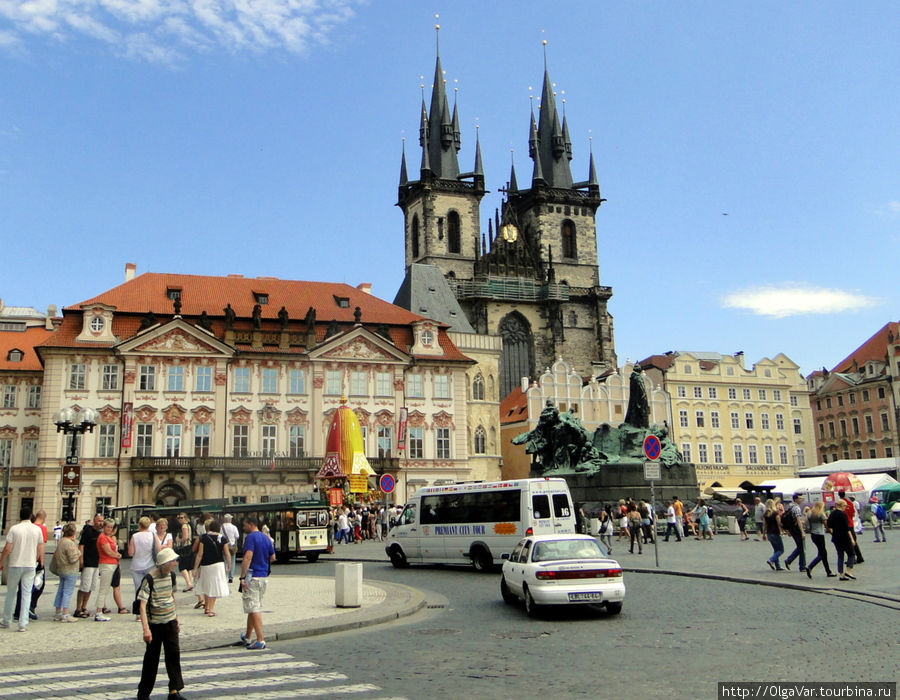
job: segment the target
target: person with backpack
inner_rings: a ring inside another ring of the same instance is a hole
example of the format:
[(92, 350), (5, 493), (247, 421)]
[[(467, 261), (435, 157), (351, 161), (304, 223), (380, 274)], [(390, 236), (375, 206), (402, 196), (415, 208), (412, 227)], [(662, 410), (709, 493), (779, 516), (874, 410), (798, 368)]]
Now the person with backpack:
[(874, 530), (875, 543), (886, 542), (883, 524), (887, 518), (887, 514), (882, 504), (878, 500), (876, 496), (870, 497), (870, 509), (872, 516), (872, 522)]
[(146, 646), (137, 696), (138, 700), (149, 700), (156, 680), (161, 648), (165, 650), (165, 664), (169, 682), (169, 700), (185, 700), (179, 691), (185, 687), (181, 671), (179, 638), (180, 626), (177, 618), (175, 601), (176, 577), (175, 572), (179, 557), (170, 547), (160, 551), (156, 557), (157, 568), (150, 571), (143, 579), (137, 596), (144, 640)]
[(800, 505), (803, 500), (803, 494), (795, 493), (781, 518), (781, 528), (791, 536), (795, 544), (795, 549), (785, 558), (784, 563), (786, 569), (790, 570), (790, 564), (799, 557), (799, 571), (806, 572), (805, 539), (805, 533), (801, 522), (802, 514)]

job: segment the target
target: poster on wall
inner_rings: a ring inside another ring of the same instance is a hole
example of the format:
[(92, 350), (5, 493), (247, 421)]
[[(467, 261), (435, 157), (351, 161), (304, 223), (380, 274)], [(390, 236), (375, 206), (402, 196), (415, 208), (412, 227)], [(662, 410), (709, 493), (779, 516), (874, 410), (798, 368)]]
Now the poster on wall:
[(404, 451), (406, 446), (408, 411), (406, 407), (402, 407), (399, 409), (398, 420), (398, 442), (397, 446), (399, 451)]
[(343, 503), (343, 488), (330, 488), (329, 491), (329, 502), (330, 506), (335, 507), (340, 507)]
[(121, 448), (131, 448), (132, 442), (132, 437), (131, 437), (133, 421), (133, 402), (127, 402), (123, 404), (121, 435)]

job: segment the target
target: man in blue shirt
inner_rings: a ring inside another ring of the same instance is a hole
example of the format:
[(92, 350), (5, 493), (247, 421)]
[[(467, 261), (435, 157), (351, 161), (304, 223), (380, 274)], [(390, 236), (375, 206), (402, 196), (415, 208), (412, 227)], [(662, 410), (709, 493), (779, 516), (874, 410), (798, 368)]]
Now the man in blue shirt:
[[(243, 609), (247, 616), (246, 633), (241, 635), (241, 639), (249, 650), (258, 650), (265, 649), (266, 645), (263, 634), (261, 611), (271, 562), (276, 559), (272, 540), (264, 533), (259, 530), (259, 524), (255, 518), (245, 517), (241, 520), (245, 535), (243, 545), (242, 570), (240, 575)], [(256, 641), (251, 640), (255, 631)]]

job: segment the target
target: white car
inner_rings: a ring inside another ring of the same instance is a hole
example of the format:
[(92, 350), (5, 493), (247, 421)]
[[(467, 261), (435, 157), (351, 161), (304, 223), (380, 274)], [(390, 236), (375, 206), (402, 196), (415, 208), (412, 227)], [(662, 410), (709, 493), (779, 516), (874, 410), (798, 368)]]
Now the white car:
[(501, 595), (506, 603), (514, 604), (521, 598), (530, 617), (536, 615), (543, 606), (581, 604), (604, 606), (608, 614), (618, 614), (622, 609), (625, 593), (622, 568), (616, 561), (608, 557), (606, 550), (596, 539), (587, 535), (570, 534), (533, 536), (526, 537), (519, 541), (512, 553), (502, 555)]

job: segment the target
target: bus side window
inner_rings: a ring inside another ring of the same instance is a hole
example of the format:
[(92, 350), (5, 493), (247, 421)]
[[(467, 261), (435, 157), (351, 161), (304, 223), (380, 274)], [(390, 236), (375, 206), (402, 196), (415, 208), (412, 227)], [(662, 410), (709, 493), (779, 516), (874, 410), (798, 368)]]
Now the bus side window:
[(545, 519), (550, 517), (550, 506), (549, 497), (546, 495), (533, 495), (532, 500), (533, 517), (536, 519)]
[(557, 517), (570, 517), (572, 513), (568, 497), (566, 494), (559, 493), (561, 494), (553, 494), (552, 498), (553, 500), (554, 512)]
[(415, 513), (416, 506), (413, 504), (411, 504), (406, 506), (401, 516), (401, 524), (415, 524), (416, 520), (416, 511)]

